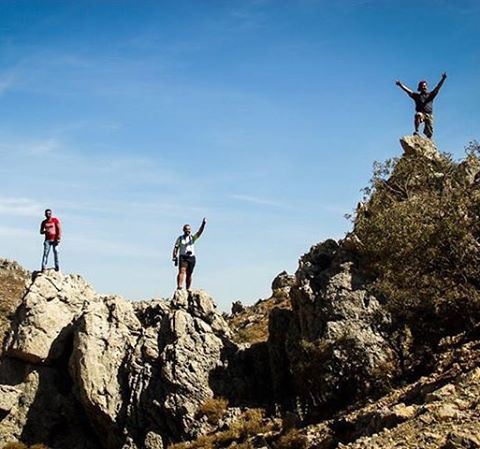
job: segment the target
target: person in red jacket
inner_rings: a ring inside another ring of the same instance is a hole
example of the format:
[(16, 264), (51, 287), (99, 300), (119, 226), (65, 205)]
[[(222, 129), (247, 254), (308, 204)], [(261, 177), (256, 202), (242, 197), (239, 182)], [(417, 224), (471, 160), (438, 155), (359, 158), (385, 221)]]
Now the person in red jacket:
[(61, 225), (59, 219), (52, 216), (52, 212), (51, 209), (45, 209), (45, 219), (41, 223), (40, 230), (40, 234), (45, 235), (44, 248), (42, 262), (42, 271), (46, 270), (50, 249), (53, 249), (55, 270), (59, 272), (58, 246), (61, 239)]

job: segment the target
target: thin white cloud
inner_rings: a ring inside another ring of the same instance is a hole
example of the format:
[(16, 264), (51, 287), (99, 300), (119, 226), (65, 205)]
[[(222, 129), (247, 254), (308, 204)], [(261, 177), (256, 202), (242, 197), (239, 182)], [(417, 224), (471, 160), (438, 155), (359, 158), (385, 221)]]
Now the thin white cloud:
[(0, 215), (17, 216), (27, 216), (36, 217), (43, 214), (44, 208), (38, 203), (32, 199), (24, 198), (0, 197)]
[(0, 237), (11, 237), (25, 239), (29, 239), (36, 238), (38, 234), (33, 231), (19, 228), (18, 228), (6, 226), (0, 226)]
[(251, 203), (259, 205), (264, 205), (276, 207), (288, 207), (286, 204), (271, 200), (257, 197), (253, 196), (238, 194), (234, 194), (229, 196), (229, 197), (234, 199)]

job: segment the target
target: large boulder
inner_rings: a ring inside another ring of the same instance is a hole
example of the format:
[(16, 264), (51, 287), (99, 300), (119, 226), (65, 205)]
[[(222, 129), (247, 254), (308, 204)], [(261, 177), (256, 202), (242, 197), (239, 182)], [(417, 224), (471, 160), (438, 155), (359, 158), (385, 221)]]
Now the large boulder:
[(432, 140), (419, 136), (412, 135), (408, 135), (401, 138), (400, 142), (404, 152), (405, 156), (417, 156), (424, 157), (433, 161), (443, 159), (439, 152)]
[(6, 343), (8, 355), (33, 363), (50, 363), (62, 355), (67, 337), (71, 334), (73, 324), (87, 306), (96, 300), (96, 295), (89, 285), (79, 276), (75, 275), (63, 276), (55, 271), (47, 275), (39, 274), (25, 294), (12, 326), (13, 330)]

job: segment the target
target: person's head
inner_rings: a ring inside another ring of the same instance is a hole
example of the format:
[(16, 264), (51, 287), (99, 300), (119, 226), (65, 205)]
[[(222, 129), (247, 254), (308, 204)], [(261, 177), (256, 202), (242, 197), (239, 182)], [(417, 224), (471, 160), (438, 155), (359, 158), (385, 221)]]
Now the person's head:
[(46, 209), (45, 212), (45, 216), (47, 219), (51, 217), (52, 216), (52, 212), (51, 209)]
[(183, 231), (185, 235), (190, 235), (191, 233), (191, 226), (189, 224), (185, 224), (183, 227)]
[(427, 92), (428, 88), (427, 82), (425, 80), (421, 80), (418, 84), (418, 88), (417, 88), (419, 92)]

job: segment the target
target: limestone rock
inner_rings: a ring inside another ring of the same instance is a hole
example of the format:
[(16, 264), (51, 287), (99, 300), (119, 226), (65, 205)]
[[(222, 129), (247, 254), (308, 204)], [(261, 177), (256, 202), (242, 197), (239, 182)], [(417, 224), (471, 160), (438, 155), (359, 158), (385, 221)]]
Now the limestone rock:
[(95, 299), (95, 294), (89, 285), (79, 276), (74, 275), (64, 276), (53, 271), (48, 275), (38, 275), (28, 290), (17, 313), (12, 326), (13, 330), (6, 344), (8, 354), (32, 363), (43, 363), (53, 361), (62, 354), (67, 337), (71, 334), (71, 325), (81, 314), (86, 306)]
[(431, 160), (440, 160), (441, 156), (436, 147), (434, 143), (429, 139), (419, 136), (409, 135), (401, 138), (400, 142), (406, 156), (412, 156), (410, 155), (421, 156)]
[(0, 411), (9, 412), (17, 401), (22, 391), (12, 386), (6, 385), (0, 385)]
[[(291, 292), (294, 315), (294, 325), (298, 330), (289, 332), (291, 366), (293, 370), (300, 364), (318, 363), (303, 373), (297, 372), (296, 377), (308, 376), (310, 369), (315, 371), (316, 378), (323, 379), (313, 390), (305, 393), (315, 396), (317, 404), (339, 404), (342, 398), (350, 400), (380, 390), (388, 384), (388, 379), (395, 375), (397, 370), (397, 356), (386, 336), (390, 318), (377, 299), (366, 290), (366, 282), (356, 263), (354, 255), (332, 240), (328, 240), (323, 243), (315, 246), (301, 258), (299, 268), (296, 274), (296, 282)], [(296, 345), (298, 341), (308, 342), (308, 356), (302, 355), (306, 347)], [(300, 384), (299, 389), (305, 388)]]
[[(157, 300), (133, 303), (116, 296), (98, 296), (83, 279), (76, 275), (63, 276), (54, 271), (34, 278), (14, 318), (13, 329), (8, 339), (8, 350), (0, 368), (0, 442), (21, 439), (26, 442), (46, 442), (53, 447), (96, 449), (144, 448), (159, 449), (180, 438), (191, 437), (204, 431), (205, 423), (196, 419), (196, 413), (200, 405), (215, 394), (210, 384), (212, 372), (228, 363), (224, 358), (224, 346), (235, 347), (229, 341), (230, 330), (222, 315), (218, 312), (212, 298), (203, 291), (177, 291), (171, 301)], [(216, 382), (228, 384), (229, 379), (216, 375)], [(82, 441), (81, 434), (93, 435)]]

